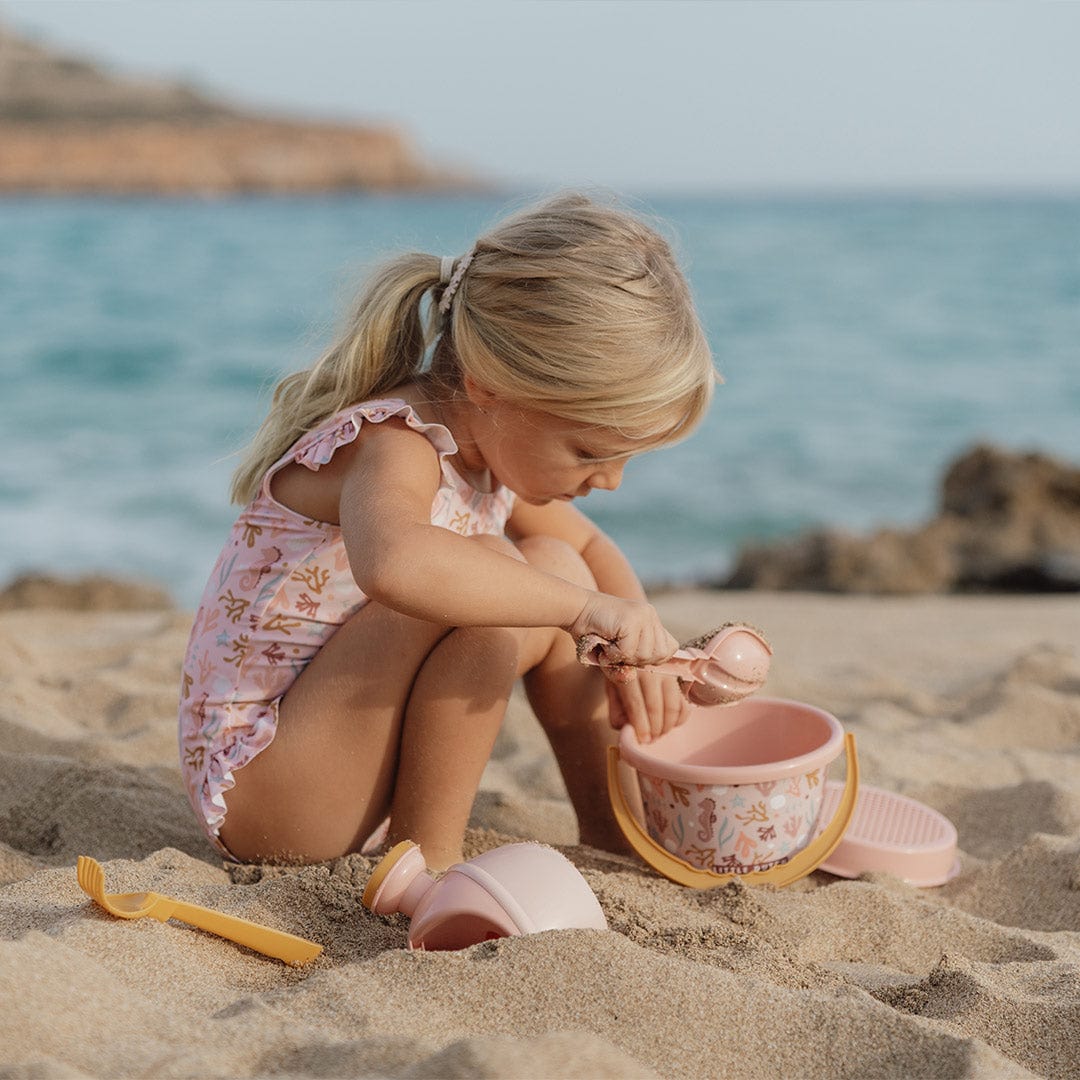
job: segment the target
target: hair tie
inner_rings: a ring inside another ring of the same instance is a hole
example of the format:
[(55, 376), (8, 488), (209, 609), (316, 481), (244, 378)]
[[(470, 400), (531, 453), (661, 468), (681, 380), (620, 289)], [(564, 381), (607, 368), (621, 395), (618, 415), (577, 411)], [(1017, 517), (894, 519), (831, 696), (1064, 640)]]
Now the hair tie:
[[(461, 281), (475, 254), (475, 244), (467, 253), (458, 260), (457, 268), (449, 278), (438, 305), (439, 314), (445, 314), (449, 311), (452, 301)], [(441, 275), (446, 273), (448, 264), (452, 266), (454, 259), (450, 257), (444, 257), (441, 261), (441, 274), (440, 281), (446, 280)]]

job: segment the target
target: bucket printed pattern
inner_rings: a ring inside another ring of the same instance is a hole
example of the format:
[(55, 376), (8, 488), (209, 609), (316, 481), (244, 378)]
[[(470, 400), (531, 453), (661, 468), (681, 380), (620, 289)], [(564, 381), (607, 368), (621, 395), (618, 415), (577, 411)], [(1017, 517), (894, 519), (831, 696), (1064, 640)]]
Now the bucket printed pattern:
[(785, 862), (800, 851), (810, 840), (821, 808), (825, 769), (816, 769), (799, 776), (781, 780), (741, 785), (713, 785), (678, 782), (638, 773), (648, 830), (653, 839), (670, 853), (698, 868), (724, 874), (765, 870)]

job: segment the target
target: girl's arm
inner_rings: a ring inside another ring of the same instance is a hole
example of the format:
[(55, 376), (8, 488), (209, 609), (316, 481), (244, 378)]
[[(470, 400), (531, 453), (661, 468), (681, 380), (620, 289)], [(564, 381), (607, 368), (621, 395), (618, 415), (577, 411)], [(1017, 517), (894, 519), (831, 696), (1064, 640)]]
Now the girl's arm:
[[(603, 592), (644, 602), (646, 592), (626, 557), (614, 542), (583, 514), (568, 503), (554, 502), (540, 507), (522, 503), (516, 504), (508, 525), (508, 533), (514, 540), (540, 534), (562, 539), (580, 553), (592, 572), (598, 586)], [(620, 681), (607, 683), (610, 722), (616, 729), (628, 723), (633, 726), (640, 740), (645, 742), (685, 722), (691, 710), (675, 679), (640, 669), (631, 679), (624, 670)]]
[(338, 515), (353, 575), (365, 595), (407, 615), (447, 625), (558, 626), (576, 635), (589, 632), (617, 638), (628, 657), (640, 663), (655, 663), (670, 656), (677, 644), (664, 628), (650, 605), (636, 598), (625, 600), (590, 591), (430, 523), (430, 508), (441, 478), (438, 458), (429, 441), (395, 420), (364, 428), (345, 453)]

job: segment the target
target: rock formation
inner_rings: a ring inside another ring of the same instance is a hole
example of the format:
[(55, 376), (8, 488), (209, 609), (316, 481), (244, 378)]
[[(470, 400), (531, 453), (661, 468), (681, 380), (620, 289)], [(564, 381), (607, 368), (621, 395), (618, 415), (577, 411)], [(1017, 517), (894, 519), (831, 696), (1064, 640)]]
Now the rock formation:
[(48, 574), (26, 573), (15, 578), (0, 589), (0, 611), (38, 609), (54, 609), (88, 611), (147, 611), (172, 609), (173, 603), (167, 592), (159, 586), (138, 581), (118, 579), (103, 575), (91, 574), (69, 579)]
[(960, 591), (1080, 591), (1080, 470), (1040, 453), (1014, 453), (982, 444), (965, 453), (949, 467), (943, 479), (938, 514), (920, 528), (909, 531), (882, 529), (865, 538), (830, 529), (812, 531), (774, 544), (749, 546), (740, 553), (734, 571), (722, 587), (894, 594)]
[(206, 194), (238, 192), (309, 192), (357, 189), (388, 190), (456, 189), (477, 186), (475, 180), (433, 167), (422, 161), (403, 134), (396, 128), (279, 118), (244, 112), (179, 82), (119, 77), (84, 59), (45, 48), (0, 26), (0, 192)]

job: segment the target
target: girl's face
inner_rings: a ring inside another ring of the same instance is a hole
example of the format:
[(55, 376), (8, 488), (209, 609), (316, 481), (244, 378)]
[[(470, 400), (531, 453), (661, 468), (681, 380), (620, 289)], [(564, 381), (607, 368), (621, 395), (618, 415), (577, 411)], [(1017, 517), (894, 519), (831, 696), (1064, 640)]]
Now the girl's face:
[(513, 491), (526, 502), (541, 505), (556, 500), (567, 501), (587, 495), (592, 489), (615, 490), (620, 485), (624, 468), (629, 458), (645, 449), (640, 441), (631, 440), (609, 429), (586, 426), (539, 411), (489, 400), (483, 406), (472, 427), (477, 449), (494, 479)]

